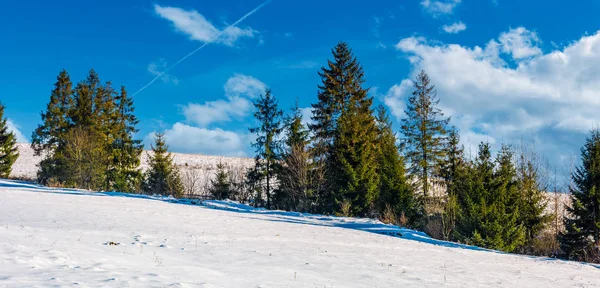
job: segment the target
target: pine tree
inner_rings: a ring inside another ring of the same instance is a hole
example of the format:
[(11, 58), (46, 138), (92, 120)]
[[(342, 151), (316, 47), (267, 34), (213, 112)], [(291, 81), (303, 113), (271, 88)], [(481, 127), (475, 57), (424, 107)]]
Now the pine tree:
[(298, 211), (308, 211), (311, 207), (312, 191), (311, 187), (310, 174), (311, 165), (308, 152), (308, 131), (302, 122), (302, 115), (297, 103), (291, 116), (286, 117), (284, 126), (285, 130), (284, 150), (282, 154), (282, 164), (278, 176), (279, 187), (275, 190), (274, 201), (273, 201), (278, 209)]
[(569, 188), (571, 195), (571, 206), (566, 208), (569, 216), (564, 219), (565, 231), (559, 235), (559, 239), (560, 245), (567, 259), (595, 262), (600, 262), (600, 130), (598, 129), (592, 131), (581, 151), (581, 165), (577, 167), (571, 176), (573, 183)]
[[(333, 180), (338, 176), (332, 174), (334, 169), (340, 168), (334, 165), (332, 149), (335, 137), (341, 137), (337, 131), (342, 111), (346, 110), (352, 97), (355, 103), (351, 106), (365, 107), (371, 105), (372, 100), (367, 95), (367, 90), (362, 88), (364, 81), (364, 73), (362, 67), (353, 54), (348, 44), (340, 41), (332, 50), (333, 60), (329, 60), (326, 67), (322, 67), (319, 73), (322, 83), (318, 87), (318, 102), (312, 105), (312, 117), (313, 123), (309, 125), (312, 136), (311, 156), (314, 164), (313, 175), (313, 184), (316, 191), (321, 212), (330, 213), (336, 211), (336, 198), (333, 194), (335, 189)], [(351, 109), (357, 110), (353, 107)]]
[(16, 146), (16, 137), (14, 133), (9, 131), (8, 130), (7, 120), (4, 115), (5, 106), (0, 102), (0, 178), (8, 178), (12, 170), (12, 166), (19, 156), (19, 153)]
[(378, 172), (380, 179), (378, 188), (379, 192), (378, 207), (380, 212), (384, 212), (389, 207), (393, 212), (396, 219), (404, 217), (408, 220), (408, 223), (401, 223), (417, 227), (423, 213), (415, 200), (411, 186), (407, 183), (404, 159), (399, 152), (396, 136), (392, 129), (392, 123), (388, 116), (384, 106), (379, 106), (377, 110), (377, 129), (378, 133), (377, 140), (377, 145), (379, 149), (377, 160)]
[(50, 96), (50, 100), (45, 111), (41, 112), (42, 124), (39, 125), (32, 134), (32, 141), (31, 146), (34, 151), (36, 156), (43, 156), (42, 160), (38, 165), (39, 169), (37, 175), (38, 182), (46, 185), (51, 178), (61, 183), (67, 175), (64, 166), (64, 157), (65, 139), (71, 124), (70, 120), (68, 116), (74, 104), (72, 84), (70, 77), (66, 70), (62, 70), (59, 74), (56, 82)]
[(128, 97), (125, 88), (121, 86), (121, 92), (115, 99), (117, 106), (115, 117), (114, 129), (115, 133), (113, 141), (110, 146), (110, 167), (107, 173), (107, 181), (113, 190), (127, 192), (139, 192), (142, 180), (142, 173), (138, 168), (140, 164), (140, 157), (143, 150), (142, 140), (132, 138), (139, 130), (135, 127), (139, 122), (134, 113), (133, 99)]
[(217, 166), (217, 171), (215, 179), (210, 181), (212, 186), (210, 192), (216, 200), (220, 200), (229, 199), (230, 193), (231, 193), (231, 189), (228, 175), (225, 170), (225, 166), (220, 162)]
[(278, 139), (282, 131), (281, 118), (284, 114), (278, 107), (278, 100), (271, 94), (271, 90), (267, 89), (263, 95), (253, 103), (257, 111), (253, 114), (261, 126), (250, 128), (250, 132), (256, 134), (256, 141), (252, 144), (255, 148), (257, 153), (256, 157), (265, 176), (266, 182), (266, 187), (267, 209), (271, 209), (271, 186), (277, 167), (277, 162), (280, 158), (281, 143)]
[(415, 90), (409, 98), (405, 112), (407, 116), (402, 122), (402, 131), (404, 135), (404, 143), (406, 151), (406, 155), (410, 164), (409, 173), (417, 179), (423, 196), (422, 202), (430, 196), (430, 186), (439, 172), (437, 170), (445, 157), (444, 143), (446, 140), (446, 126), (450, 119), (448, 118), (443, 118), (443, 113), (438, 107), (439, 101), (435, 87), (426, 73), (421, 71), (414, 82), (414, 86)]
[(174, 167), (172, 155), (168, 151), (168, 147), (163, 133), (156, 133), (155, 138), (155, 143), (152, 147), (153, 154), (148, 155), (149, 161), (149, 169), (146, 171), (143, 191), (148, 194), (157, 194), (166, 196), (171, 195), (178, 198), (183, 196), (183, 185), (177, 167)]

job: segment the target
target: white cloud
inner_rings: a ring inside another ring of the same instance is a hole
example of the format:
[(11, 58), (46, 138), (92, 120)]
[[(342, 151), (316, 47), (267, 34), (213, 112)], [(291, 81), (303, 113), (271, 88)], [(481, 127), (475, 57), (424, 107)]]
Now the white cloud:
[(161, 80), (165, 83), (171, 83), (176, 85), (179, 84), (179, 79), (176, 77), (172, 75), (165, 73), (164, 72), (167, 67), (167, 63), (163, 58), (159, 59), (155, 62), (149, 64), (147, 68), (149, 73), (153, 74), (151, 75), (157, 76), (161, 75)]
[(188, 35), (190, 39), (205, 42), (213, 42), (220, 43), (227, 46), (234, 46), (237, 40), (243, 38), (253, 38), (258, 32), (249, 27), (244, 29), (236, 27), (230, 27), (229, 29), (223, 30), (216, 27), (201, 14), (194, 10), (186, 10), (175, 7), (165, 7), (155, 4), (154, 7), (155, 13), (161, 17), (170, 21), (178, 32)]
[(426, 12), (430, 13), (434, 17), (438, 17), (441, 15), (448, 15), (453, 13), (456, 6), (460, 4), (463, 0), (423, 0), (420, 4)]
[(502, 46), (502, 51), (512, 55), (514, 59), (521, 59), (541, 55), (543, 51), (537, 46), (540, 41), (536, 33), (528, 30), (523, 27), (519, 27), (515, 29), (510, 29), (510, 31), (502, 33), (498, 39)]
[[(394, 116), (401, 118), (405, 100), (412, 91), (411, 82), (419, 71), (425, 70), (436, 86), (443, 111), (454, 118), (451, 123), (459, 127), (464, 143), (472, 147), (482, 140), (498, 143), (519, 141), (522, 137), (534, 138), (548, 156), (558, 158), (577, 150), (586, 133), (600, 122), (600, 84), (597, 80), (600, 75), (600, 33), (583, 37), (561, 50), (545, 54), (534, 45), (539, 41), (536, 35), (523, 28), (517, 28), (501, 34), (498, 40), (491, 39), (484, 47), (468, 47), (455, 44), (432, 43), (426, 39), (413, 37), (402, 39), (395, 47), (406, 54), (414, 69), (411, 77), (392, 87), (384, 100)], [(504, 61), (505, 57), (512, 57), (517, 65), (513, 68)]]
[(452, 34), (456, 34), (467, 29), (467, 26), (462, 22), (456, 22), (450, 25), (446, 25), (442, 26), (442, 29), (447, 33)]
[[(246, 135), (218, 128), (214, 129), (199, 128), (177, 122), (171, 128), (164, 131), (167, 143), (171, 151), (182, 153), (200, 153), (208, 155), (247, 157), (245, 149), (249, 143)], [(153, 143), (154, 133), (150, 133), (146, 138), (146, 143)]]
[(259, 80), (251, 76), (239, 74), (236, 74), (229, 79), (224, 86), (226, 99), (212, 101), (208, 101), (203, 104), (190, 103), (182, 108), (187, 121), (198, 125), (201, 127), (205, 127), (213, 123), (229, 122), (234, 118), (242, 118), (246, 116), (253, 107), (251, 100), (257, 97), (264, 92), (266, 88), (266, 84)]
[(300, 108), (302, 117), (302, 123), (306, 128), (309, 124), (313, 124), (315, 122), (312, 120), (313, 112), (313, 108), (311, 107), (308, 107), (304, 108)]
[(11, 119), (6, 119), (7, 121), (7, 125), (8, 131), (14, 133), (16, 137), (18, 143), (27, 143), (29, 142), (27, 138), (22, 134), (18, 128), (20, 127), (14, 123)]
[(229, 78), (224, 87), (225, 92), (227, 97), (235, 97), (246, 96), (251, 98), (255, 98), (264, 93), (267, 87), (265, 83), (251, 76), (240, 74), (235, 74), (233, 77)]

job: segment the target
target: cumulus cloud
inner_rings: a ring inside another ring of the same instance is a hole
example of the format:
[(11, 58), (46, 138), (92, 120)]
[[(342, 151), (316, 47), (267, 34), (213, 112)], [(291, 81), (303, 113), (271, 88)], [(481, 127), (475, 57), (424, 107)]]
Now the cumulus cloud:
[(510, 31), (502, 33), (498, 39), (502, 46), (502, 52), (511, 54), (514, 59), (521, 59), (541, 55), (543, 51), (537, 46), (540, 41), (536, 33), (528, 30), (523, 27), (519, 27), (515, 29), (510, 29)]
[(243, 29), (235, 26), (225, 30), (222, 30), (214, 25), (201, 14), (194, 10), (186, 10), (175, 7), (162, 6), (155, 4), (154, 9), (156, 14), (165, 19), (169, 20), (177, 31), (190, 37), (190, 39), (203, 42), (211, 42), (220, 43), (227, 46), (234, 46), (237, 41), (242, 38), (253, 38), (258, 32), (249, 27)]
[[(243, 157), (247, 156), (245, 150), (248, 142), (247, 135), (225, 130), (219, 128), (213, 129), (194, 127), (183, 123), (177, 122), (171, 128), (164, 131), (167, 144), (169, 145), (170, 150), (182, 153), (202, 153), (208, 155), (230, 156)], [(150, 133), (146, 138), (146, 143), (153, 143), (154, 133)]]
[(442, 15), (448, 15), (453, 13), (455, 8), (463, 1), (461, 0), (423, 0), (420, 4), (426, 12), (430, 13), (434, 17), (438, 17)]
[(236, 74), (228, 80), (224, 86), (225, 96), (226, 99), (222, 99), (214, 101), (208, 101), (203, 104), (190, 103), (183, 107), (183, 112), (188, 122), (193, 123), (201, 127), (205, 127), (213, 123), (219, 123), (231, 121), (234, 118), (242, 118), (248, 115), (252, 107), (252, 100), (264, 92), (267, 86), (261, 81), (251, 76), (239, 74)]
[(462, 22), (456, 22), (450, 25), (446, 25), (442, 26), (442, 29), (447, 33), (452, 34), (456, 34), (467, 29), (467, 26)]
[(18, 143), (25, 143), (29, 142), (27, 138), (21, 132), (19, 129), (19, 126), (14, 123), (11, 119), (7, 119), (7, 125), (8, 131), (14, 133)]
[[(395, 117), (402, 117), (405, 101), (412, 90), (411, 81), (419, 71), (425, 70), (436, 85), (444, 112), (453, 117), (452, 123), (459, 128), (464, 142), (468, 142), (472, 145), (482, 140), (498, 143), (503, 142), (515, 142), (524, 137), (535, 140), (546, 155), (557, 158), (577, 151), (585, 134), (600, 123), (600, 84), (597, 80), (600, 75), (600, 33), (583, 37), (561, 50), (544, 54), (535, 44), (539, 41), (534, 33), (522, 27), (501, 34), (498, 39), (492, 39), (482, 47), (470, 47), (454, 44), (442, 44), (431, 42), (424, 38), (413, 37), (402, 39), (395, 47), (406, 54), (413, 67), (413, 75), (390, 89), (384, 99)], [(512, 67), (502, 60), (510, 56), (516, 63), (516, 67)]]
[(171, 83), (176, 85), (179, 84), (179, 79), (176, 77), (172, 75), (165, 73), (164, 72), (167, 67), (167, 62), (163, 59), (161, 58), (156, 61), (149, 64), (147, 68), (148, 72), (155, 76), (160, 76), (161, 80), (165, 83)]

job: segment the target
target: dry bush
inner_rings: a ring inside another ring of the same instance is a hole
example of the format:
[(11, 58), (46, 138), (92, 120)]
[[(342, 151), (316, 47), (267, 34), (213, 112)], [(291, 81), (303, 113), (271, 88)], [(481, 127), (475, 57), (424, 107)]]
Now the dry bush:
[(386, 224), (398, 224), (398, 220), (394, 210), (389, 204), (386, 204), (386, 206), (381, 217), (380, 216), (380, 221)]
[(344, 201), (341, 205), (339, 216), (346, 217), (350, 217), (351, 215), (351, 202), (348, 200), (344, 200)]
[(437, 214), (438, 215), (433, 215), (429, 217), (427, 223), (425, 227), (424, 232), (430, 236), (435, 239), (444, 239), (444, 227), (441, 215)]

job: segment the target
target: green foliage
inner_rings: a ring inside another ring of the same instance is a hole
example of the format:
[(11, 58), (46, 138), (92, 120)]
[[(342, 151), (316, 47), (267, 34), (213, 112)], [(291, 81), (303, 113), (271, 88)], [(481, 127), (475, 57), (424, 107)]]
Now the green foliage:
[[(46, 110), (41, 114), (43, 123), (39, 125), (32, 135), (32, 147), (37, 155), (42, 155), (43, 159), (39, 165), (38, 181), (44, 185), (51, 181), (60, 185), (91, 189), (117, 190), (127, 192), (138, 192), (142, 175), (138, 169), (142, 148), (141, 141), (132, 138), (137, 131), (135, 125), (139, 122), (134, 115), (133, 101), (127, 97), (125, 88), (121, 88), (120, 95), (113, 89), (110, 82), (102, 84), (97, 73), (92, 69), (85, 80), (78, 83), (74, 90), (68, 73), (63, 70), (58, 76)], [(84, 139), (95, 143), (83, 143)], [(86, 155), (87, 159), (81, 159), (82, 155)], [(86, 176), (81, 173), (92, 173)], [(78, 169), (76, 174), (72, 169)]]
[(378, 152), (376, 144), (377, 130), (370, 108), (372, 99), (357, 99), (353, 97), (349, 101), (337, 121), (337, 128), (332, 149), (331, 169), (328, 177), (332, 182), (330, 186), (333, 192), (336, 206), (340, 207), (344, 200), (349, 200), (351, 204), (351, 214), (357, 216), (364, 216), (369, 215), (378, 198), (379, 176), (377, 172), (377, 160)]
[(272, 94), (268, 88), (262, 96), (253, 103), (256, 109), (254, 116), (259, 123), (259, 127), (249, 128), (250, 132), (256, 134), (256, 140), (252, 145), (256, 150), (256, 157), (261, 172), (263, 173), (266, 180), (266, 187), (267, 209), (271, 209), (271, 181), (274, 177), (277, 170), (277, 162), (280, 158), (281, 143), (278, 139), (282, 131), (281, 117), (283, 116), (283, 112), (278, 107), (278, 101)]
[[(409, 226), (417, 226), (422, 219), (423, 213), (421, 208), (416, 200), (410, 185), (407, 183), (404, 159), (399, 152), (399, 148), (396, 142), (396, 136), (393, 131), (391, 122), (384, 107), (380, 105), (377, 110), (377, 145), (379, 149), (377, 157), (377, 161), (378, 173), (380, 178), (379, 185), (379, 197), (377, 203), (380, 213), (393, 213), (394, 218), (399, 219), (403, 214), (407, 221)], [(390, 214), (385, 218), (391, 218)]]
[(42, 161), (38, 164), (39, 168), (37, 175), (38, 181), (42, 184), (47, 184), (51, 180), (59, 182), (63, 182), (68, 173), (65, 170), (64, 150), (66, 145), (65, 141), (68, 131), (71, 126), (68, 116), (74, 104), (72, 84), (70, 77), (66, 70), (62, 70), (59, 74), (56, 82), (50, 96), (50, 100), (45, 111), (41, 112), (42, 124), (39, 125), (32, 134), (32, 141), (31, 146), (37, 156), (43, 156)]
[(19, 154), (16, 145), (16, 137), (14, 133), (8, 131), (7, 119), (5, 118), (4, 113), (5, 106), (0, 102), (0, 178), (8, 178), (12, 170), (12, 166), (19, 156)]
[(144, 180), (143, 191), (147, 194), (157, 194), (165, 196), (171, 195), (174, 197), (179, 198), (183, 196), (183, 184), (179, 174), (179, 170), (174, 166), (171, 153), (168, 152), (168, 147), (163, 133), (155, 133), (155, 142), (152, 146), (153, 153), (148, 155), (149, 167), (145, 174)]
[(429, 195), (431, 182), (439, 171), (436, 170), (442, 162), (445, 156), (444, 143), (446, 140), (446, 126), (450, 119), (448, 118), (442, 118), (443, 114), (438, 107), (439, 101), (435, 87), (426, 73), (422, 70), (416, 78), (414, 82), (414, 86), (415, 90), (409, 98), (405, 112), (407, 117), (402, 120), (402, 131), (404, 135), (404, 141), (406, 156), (410, 163), (409, 170), (410, 174), (416, 178), (423, 193), (423, 203)]
[(211, 185), (210, 192), (215, 199), (220, 200), (229, 199), (231, 193), (231, 189), (228, 175), (225, 170), (225, 166), (220, 162), (217, 166), (217, 171), (215, 179), (211, 181)]
[(96, 130), (81, 126), (77, 126), (69, 130), (65, 138), (65, 147), (62, 152), (65, 160), (64, 169), (69, 173), (63, 177), (65, 186), (76, 187), (91, 190), (98, 190), (102, 186), (104, 173), (104, 167), (98, 164), (105, 160), (106, 152), (102, 143), (102, 139), (100, 134)]
[(519, 209), (519, 194), (516, 170), (513, 163), (513, 151), (507, 146), (503, 146), (496, 159), (496, 163), (492, 162), (490, 147), (488, 143), (481, 143), (479, 147), (479, 153), (475, 164), (467, 166), (466, 174), (461, 172), (456, 180), (464, 183), (457, 192), (457, 200), (461, 209), (457, 223), (457, 237), (471, 244), (493, 249), (511, 252), (525, 243), (525, 234), (524, 227), (518, 223)]
[(547, 192), (547, 188), (542, 178), (543, 171), (536, 154), (532, 151), (526, 151), (525, 147), (522, 147), (517, 162), (517, 170), (519, 185), (519, 202), (512, 204), (518, 206), (518, 223), (523, 226), (525, 233), (525, 243), (524, 252), (533, 253), (532, 249), (539, 244), (538, 237), (544, 236), (543, 233), (553, 216), (545, 211), (548, 204)]
[(125, 192), (136, 192), (140, 191), (142, 179), (142, 174), (138, 167), (140, 164), (140, 157), (143, 150), (143, 145), (141, 140), (133, 139), (133, 136), (139, 131), (136, 127), (139, 121), (134, 113), (133, 99), (128, 97), (125, 88), (122, 86), (120, 94), (114, 99), (118, 103), (114, 119), (114, 138), (108, 147), (110, 152), (109, 159), (109, 168), (107, 172), (107, 182), (109, 189)]
[(441, 170), (441, 176), (446, 187), (447, 198), (444, 204), (444, 210), (441, 216), (443, 233), (444, 240), (449, 240), (454, 231), (460, 207), (458, 204), (458, 193), (463, 189), (465, 189), (463, 180), (466, 177), (467, 169), (464, 157), (464, 147), (460, 145), (460, 138), (457, 131), (454, 127), (449, 131), (448, 140), (445, 145), (446, 156), (442, 163)]
[[(332, 50), (333, 60), (329, 61), (326, 67), (322, 67), (319, 73), (321, 80), (318, 93), (318, 102), (313, 105), (312, 118), (313, 122), (309, 127), (313, 137), (311, 151), (314, 166), (312, 178), (320, 212), (327, 213), (333, 213), (340, 209), (341, 202), (344, 195), (355, 198), (350, 202), (357, 205), (352, 212), (365, 213), (365, 207), (377, 198), (376, 194), (377, 178), (366, 180), (367, 175), (374, 174), (374, 165), (370, 167), (366, 166), (375, 163), (375, 148), (366, 146), (372, 145), (375, 137), (374, 121), (370, 109), (373, 100), (367, 96), (367, 90), (362, 87), (364, 83), (364, 73), (361, 66), (346, 43), (340, 42)], [(352, 136), (363, 132), (362, 139), (356, 139), (358, 143), (353, 143)], [(364, 124), (365, 131), (358, 131), (357, 125)], [(347, 148), (352, 150), (342, 151)]]
[(573, 183), (569, 188), (571, 195), (571, 207), (567, 207), (567, 211), (570, 215), (564, 219), (565, 231), (559, 235), (560, 248), (564, 251), (566, 259), (600, 262), (600, 147), (600, 130), (597, 129), (592, 131), (581, 151), (581, 165), (577, 167), (575, 171), (571, 176)]

